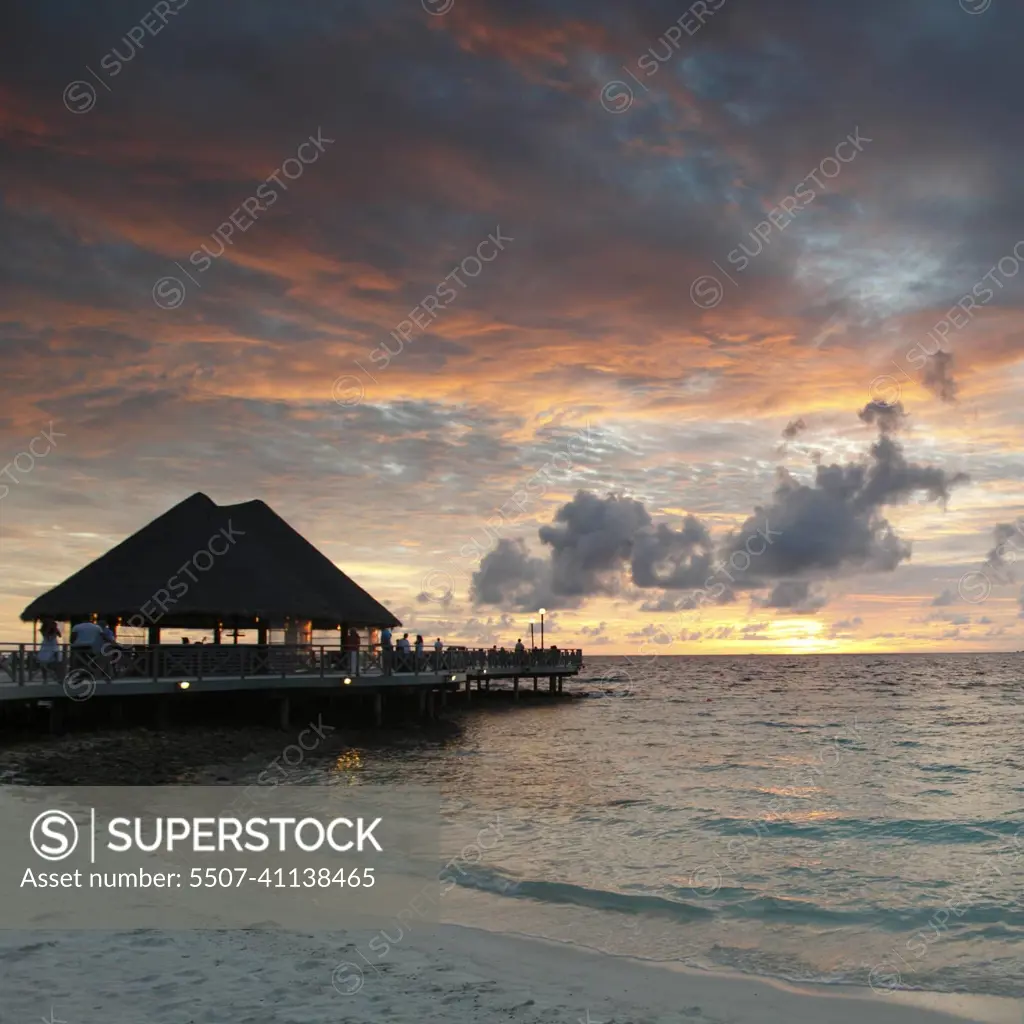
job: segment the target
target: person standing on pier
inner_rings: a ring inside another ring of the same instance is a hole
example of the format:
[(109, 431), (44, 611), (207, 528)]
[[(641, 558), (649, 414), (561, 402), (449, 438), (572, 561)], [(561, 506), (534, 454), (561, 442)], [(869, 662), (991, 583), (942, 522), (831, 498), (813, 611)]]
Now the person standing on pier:
[(440, 671), (442, 661), (441, 656), (443, 649), (443, 645), (441, 639), (437, 637), (433, 646), (434, 652), (434, 671)]
[(390, 674), (392, 662), (392, 631), (389, 627), (385, 627), (381, 633), (381, 650), (382, 662), (381, 669), (384, 674)]
[(356, 676), (358, 667), (358, 654), (360, 646), (360, 638), (357, 631), (354, 627), (349, 629), (345, 641), (345, 650), (348, 655), (347, 659), (349, 676)]
[(411, 658), (411, 645), (408, 637), (408, 633), (404, 633), (398, 641), (396, 646), (398, 655), (396, 662), (399, 671), (409, 671)]
[(59, 664), (61, 660), (61, 652), (59, 640), (62, 634), (56, 621), (50, 618), (42, 620), (41, 629), (42, 641), (37, 656), (43, 682), (47, 682), (48, 666), (53, 665), (54, 676), (55, 682), (59, 676)]

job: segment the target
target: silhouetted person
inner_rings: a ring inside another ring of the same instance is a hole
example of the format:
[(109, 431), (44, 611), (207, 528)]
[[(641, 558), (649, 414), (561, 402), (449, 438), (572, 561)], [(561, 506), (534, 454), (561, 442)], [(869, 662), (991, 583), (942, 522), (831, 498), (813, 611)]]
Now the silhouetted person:
[(60, 672), (61, 650), (59, 641), (62, 634), (56, 621), (50, 618), (42, 620), (41, 628), (42, 642), (37, 653), (37, 660), (39, 664), (43, 682), (47, 682), (48, 669), (53, 665), (54, 680), (58, 680)]
[(348, 654), (347, 662), (349, 676), (356, 676), (358, 667), (358, 654), (361, 641), (358, 633), (355, 628), (351, 628), (346, 636), (345, 645), (345, 649)]

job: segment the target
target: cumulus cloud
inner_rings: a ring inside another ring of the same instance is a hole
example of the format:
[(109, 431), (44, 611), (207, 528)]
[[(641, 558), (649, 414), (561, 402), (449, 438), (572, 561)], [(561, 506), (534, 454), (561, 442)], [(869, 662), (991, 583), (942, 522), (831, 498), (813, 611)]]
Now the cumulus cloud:
[(472, 576), (472, 596), (475, 603), (481, 605), (506, 605), (522, 609), (535, 609), (545, 603), (544, 594), (549, 593), (550, 567), (543, 559), (530, 555), (523, 539), (498, 539), (496, 547), (481, 560), (479, 569)]
[(720, 603), (733, 599), (736, 591), (774, 588), (765, 605), (811, 614), (826, 604), (822, 591), (811, 589), (811, 582), (858, 572), (891, 572), (911, 555), (910, 543), (898, 536), (882, 512), (885, 506), (902, 504), (918, 493), (945, 506), (953, 488), (969, 479), (966, 474), (910, 462), (892, 435), (905, 417), (902, 406), (873, 402), (859, 413), (861, 419), (877, 426), (881, 434), (860, 463), (817, 465), (812, 483), (802, 483), (784, 468), (777, 471), (778, 483), (770, 504), (755, 509), (742, 526), (716, 544), (706, 526), (690, 514), (684, 517), (680, 530), (655, 521), (640, 501), (612, 494), (604, 498), (582, 490), (556, 513), (554, 524), (539, 529), (539, 540), (550, 549), (546, 560), (530, 554), (524, 542), (502, 540), (483, 560), (473, 579), (473, 597), (478, 604), (507, 604), (526, 609), (543, 601), (555, 607), (571, 606), (590, 596), (620, 594), (625, 577), (638, 589), (660, 589), (667, 594), (642, 606), (653, 611), (681, 610), (699, 603), (693, 594), (677, 599), (671, 591), (695, 591)]
[(483, 558), (472, 582), (473, 599), (479, 604), (507, 604), (524, 610), (545, 605), (553, 607), (576, 607), (584, 597), (616, 594), (620, 590), (623, 571), (627, 569), (634, 585), (643, 588), (685, 589), (699, 586), (708, 575), (713, 547), (708, 530), (693, 516), (685, 516), (678, 531), (665, 523), (655, 523), (641, 501), (613, 494), (603, 498), (583, 490), (558, 510), (553, 523), (539, 528), (538, 537), (549, 550), (547, 560), (530, 555), (523, 540), (500, 539), (495, 548)]

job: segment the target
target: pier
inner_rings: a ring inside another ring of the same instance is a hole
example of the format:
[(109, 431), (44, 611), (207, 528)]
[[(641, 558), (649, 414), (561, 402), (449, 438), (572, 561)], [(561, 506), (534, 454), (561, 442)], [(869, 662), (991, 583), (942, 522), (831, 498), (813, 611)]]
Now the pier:
[(372, 700), (374, 721), (382, 723), (388, 697), (416, 695), (422, 716), (429, 719), (455, 695), (471, 702), (472, 691), (490, 691), (492, 685), (509, 691), (515, 701), (525, 680), (537, 693), (539, 680), (545, 680), (548, 695), (562, 694), (564, 679), (577, 675), (583, 663), (583, 651), (553, 648), (516, 651), (458, 648), (416, 654), (382, 650), (379, 645), (363, 645), (356, 651), (322, 645), (250, 644), (130, 645), (103, 656), (62, 646), (60, 663), (43, 667), (32, 644), (0, 643), (0, 723), (5, 717), (5, 708), (45, 703), (50, 707), (52, 729), (57, 732), (70, 706), (95, 701), (126, 700), (152, 702), (158, 720), (172, 697), (179, 709), (202, 694), (223, 694), (241, 699), (274, 702), (281, 727), (287, 727), (291, 699)]

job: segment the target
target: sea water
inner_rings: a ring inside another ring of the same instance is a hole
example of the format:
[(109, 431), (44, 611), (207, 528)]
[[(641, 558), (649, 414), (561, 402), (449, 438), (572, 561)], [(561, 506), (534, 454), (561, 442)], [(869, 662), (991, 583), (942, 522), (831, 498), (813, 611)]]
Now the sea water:
[(804, 981), (869, 985), (881, 992), (908, 989), (1024, 996), (1024, 657), (1009, 655), (665, 657), (632, 668), (624, 658), (589, 658), (581, 679), (568, 687), (588, 695), (579, 701), (480, 709), (463, 716), (461, 733), (449, 742), (413, 743), (391, 752), (355, 752), (324, 769), (327, 781), (374, 785), (406, 781), (439, 786), (446, 796), (443, 847), (454, 866), (440, 912), (445, 921), (573, 943), (614, 954)]

